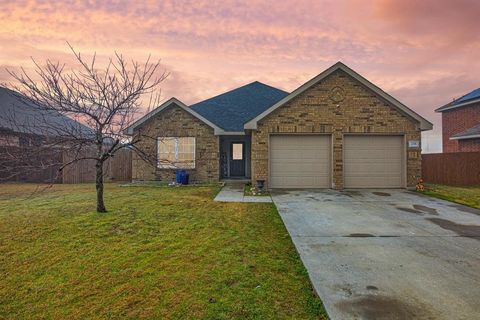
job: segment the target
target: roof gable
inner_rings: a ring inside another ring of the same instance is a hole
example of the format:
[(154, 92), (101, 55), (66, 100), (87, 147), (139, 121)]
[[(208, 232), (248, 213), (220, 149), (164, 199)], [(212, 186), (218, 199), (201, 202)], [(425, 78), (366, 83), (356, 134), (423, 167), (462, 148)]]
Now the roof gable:
[(480, 88), (478, 88), (457, 99), (435, 110), (437, 112), (441, 112), (452, 109), (468, 105), (475, 103), (480, 102)]
[(226, 131), (233, 132), (243, 132), (245, 123), (263, 112), (280, 100), (289, 94), (284, 91), (256, 81), (246, 85), (224, 93), (192, 105), (189, 107)]
[(343, 71), (356, 80), (393, 105), (397, 109), (411, 118), (419, 122), (421, 130), (431, 130), (434, 125), (397, 100), (376, 86), (356, 72), (341, 62), (338, 62), (332, 66), (304, 84), (257, 116), (245, 124), (244, 129), (256, 129), (258, 121), (259, 121), (274, 111), (310, 88), (337, 70), (341, 70)]
[(182, 109), (200, 120), (214, 129), (214, 134), (218, 135), (224, 133), (224, 130), (214, 124), (204, 117), (185, 105), (184, 103), (173, 97), (161, 105), (145, 115), (136, 121), (125, 130), (125, 134), (129, 135), (133, 135), (135, 129), (139, 127), (159, 113), (171, 106), (176, 106)]

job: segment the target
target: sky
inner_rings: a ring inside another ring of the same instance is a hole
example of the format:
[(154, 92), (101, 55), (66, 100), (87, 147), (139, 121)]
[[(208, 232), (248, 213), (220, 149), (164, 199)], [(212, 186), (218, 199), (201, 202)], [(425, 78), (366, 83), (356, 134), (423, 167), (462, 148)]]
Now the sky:
[(144, 61), (151, 55), (153, 59), (161, 59), (161, 68), (170, 74), (161, 86), (161, 95), (164, 100), (174, 96), (188, 105), (253, 81), (259, 81), (290, 92), (338, 61), (342, 61), (434, 124), (434, 131), (424, 132), (422, 140), (424, 152), (441, 152), (441, 116), (433, 110), (480, 86), (480, 0), (424, 0), (420, 1), (396, 0), (351, 1), (343, 0), (310, 1), (298, 0), (251, 1), (207, 0), (183, 1), (179, 0), (147, 1), (25, 1), (0, 0), (0, 84), (13, 81), (6, 68), (14, 71), (22, 67), (29, 73), (33, 70), (32, 58), (41, 63), (47, 59), (68, 63), (72, 58), (66, 40), (81, 53), (89, 54), (96, 52), (100, 59), (112, 56), (115, 51), (135, 60)]

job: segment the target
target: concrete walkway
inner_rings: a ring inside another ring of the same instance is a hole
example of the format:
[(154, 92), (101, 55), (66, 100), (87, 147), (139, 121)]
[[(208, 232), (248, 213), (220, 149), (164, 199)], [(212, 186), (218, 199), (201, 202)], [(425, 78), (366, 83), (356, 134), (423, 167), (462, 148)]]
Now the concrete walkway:
[(341, 192), (330, 190), (283, 190), (270, 193), (308, 272), (315, 289), (319, 294), (331, 319), (480, 319), (480, 210), (475, 209), (401, 190), (348, 190)]
[(215, 197), (214, 201), (223, 202), (250, 202), (255, 203), (260, 202), (267, 203), (272, 202), (271, 196), (244, 196), (244, 190), (245, 182), (241, 181), (227, 181), (225, 185), (221, 190), (217, 196)]

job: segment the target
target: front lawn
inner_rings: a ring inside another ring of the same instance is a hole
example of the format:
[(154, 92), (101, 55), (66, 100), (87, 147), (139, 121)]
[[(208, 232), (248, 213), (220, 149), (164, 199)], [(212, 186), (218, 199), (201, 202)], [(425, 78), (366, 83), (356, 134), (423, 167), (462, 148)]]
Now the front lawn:
[(170, 188), (166, 187), (123, 187), (111, 184), (106, 186), (106, 203), (109, 213), (95, 214), (95, 194), (93, 185), (60, 185), (44, 190), (31, 185), (6, 184), (0, 187), (0, 318), (21, 319), (149, 318), (154, 319), (321, 319), (326, 317), (319, 299), (313, 294), (306, 271), (301, 263), (288, 234), (274, 206), (263, 203), (217, 203), (211, 199), (218, 191), (217, 187)]
[(431, 184), (425, 184), (425, 190), (420, 193), (461, 204), (480, 209), (480, 186), (468, 187), (456, 187), (443, 185)]

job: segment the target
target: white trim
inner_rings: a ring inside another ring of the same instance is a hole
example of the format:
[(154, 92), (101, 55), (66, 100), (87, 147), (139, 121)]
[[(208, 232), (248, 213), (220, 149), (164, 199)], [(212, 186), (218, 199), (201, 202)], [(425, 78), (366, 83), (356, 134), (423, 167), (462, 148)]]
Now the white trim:
[(136, 121), (125, 130), (125, 134), (129, 135), (133, 135), (134, 129), (164, 110), (173, 104), (179, 107), (185, 111), (189, 113), (200, 120), (214, 129), (214, 134), (217, 135), (226, 134), (226, 132), (221, 128), (217, 126), (196, 112), (174, 97), (172, 97), (167, 101), (141, 118)]
[(480, 134), (476, 134), (472, 135), (468, 135), (456, 137), (452, 137), (448, 139), (450, 140), (460, 140), (471, 139), (480, 138)]
[(224, 131), (220, 134), (223, 135), (229, 136), (238, 135), (246, 135), (244, 131), (234, 132), (236, 131)]
[(474, 100), (468, 101), (458, 104), (453, 105), (449, 107), (442, 109), (444, 107), (441, 107), (435, 110), (437, 112), (441, 112), (453, 109), (460, 107), (467, 106), (465, 105), (473, 104), (479, 102), (480, 102), (480, 99), (476, 99)]
[(428, 121), (391, 96), (347, 66), (341, 62), (338, 62), (298, 88), (268, 109), (256, 117), (245, 124), (244, 128), (253, 130), (257, 129), (257, 123), (262, 119), (275, 110), (299, 95), (337, 70), (342, 70), (364, 85), (389, 102), (394, 106), (407, 115), (416, 120), (420, 123), (420, 130), (430, 130), (433, 128), (433, 124)]

